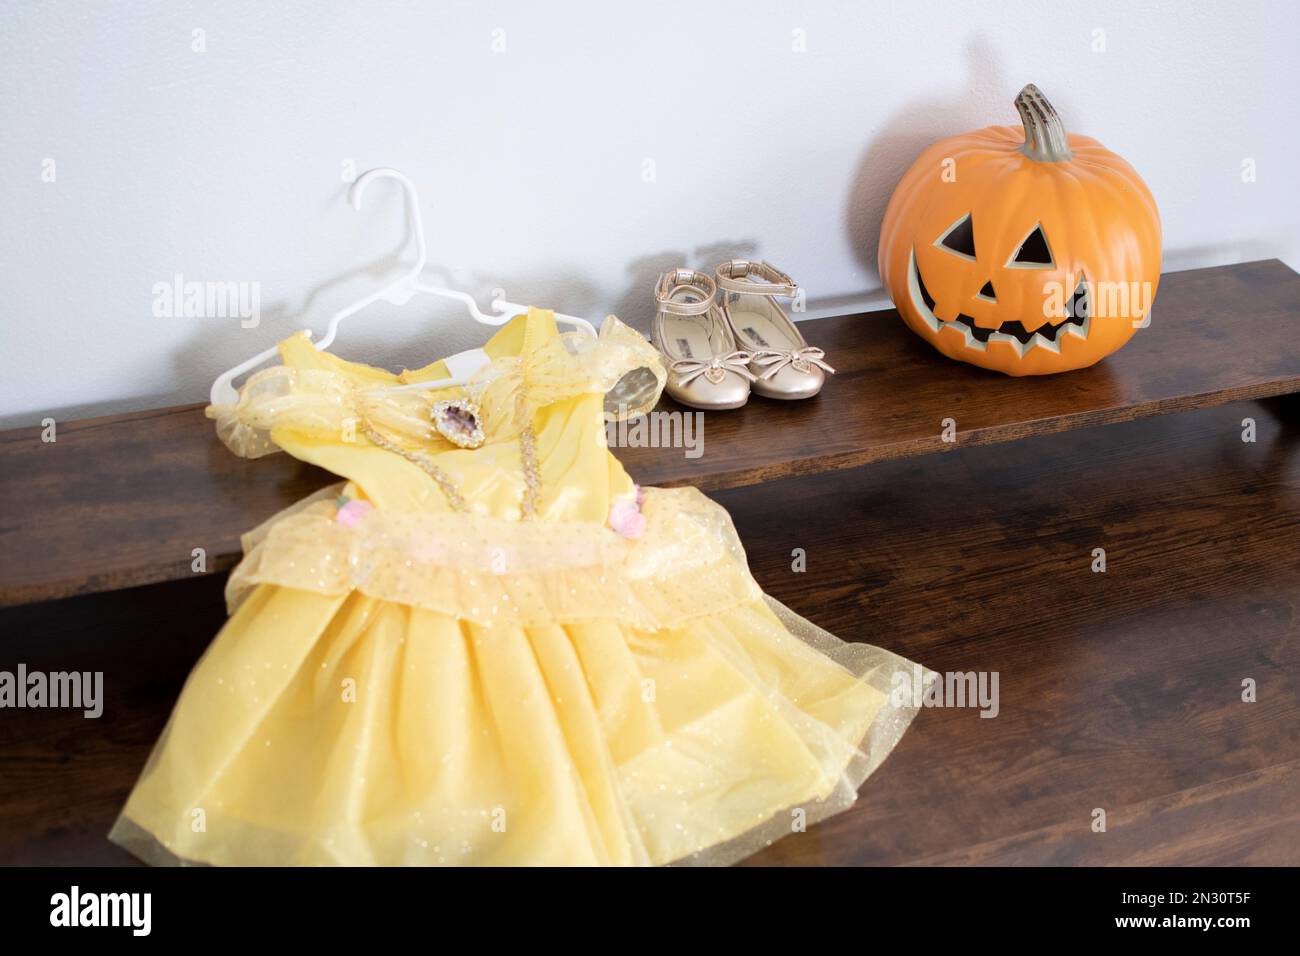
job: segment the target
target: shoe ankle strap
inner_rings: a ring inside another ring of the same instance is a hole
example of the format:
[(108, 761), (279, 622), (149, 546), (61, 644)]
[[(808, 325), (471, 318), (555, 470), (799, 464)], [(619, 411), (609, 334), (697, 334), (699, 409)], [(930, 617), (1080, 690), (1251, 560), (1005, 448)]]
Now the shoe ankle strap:
[[(683, 268), (678, 268), (662, 274), (655, 289), (655, 297), (660, 311), (685, 316), (705, 314), (714, 307), (717, 287), (712, 277), (699, 271)], [(674, 300), (673, 295), (684, 286), (697, 290), (702, 298), (697, 302), (685, 302)]]
[[(744, 294), (795, 296), (799, 287), (790, 276), (765, 261), (758, 262), (742, 259), (732, 259), (716, 267), (717, 285), (725, 291)], [(755, 276), (765, 281), (760, 282), (745, 278), (749, 276)]]

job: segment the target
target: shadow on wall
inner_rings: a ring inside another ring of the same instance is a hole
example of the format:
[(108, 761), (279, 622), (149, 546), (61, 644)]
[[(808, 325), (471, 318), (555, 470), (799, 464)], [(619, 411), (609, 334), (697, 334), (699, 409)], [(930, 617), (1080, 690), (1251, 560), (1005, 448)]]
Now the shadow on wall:
[[(983, 125), (1001, 115), (991, 105), (1011, 100), (996, 66), (997, 55), (985, 38), (975, 37), (966, 48), (970, 81), (959, 98), (922, 100), (898, 111), (870, 141), (850, 182), (844, 219), (848, 242), (867, 273), (875, 276), (880, 224), (893, 187), (922, 150), (937, 139)], [(499, 291), (513, 301), (554, 306), (598, 323), (609, 312), (645, 334), (655, 313), (653, 290), (660, 273), (683, 265), (712, 275), (715, 265), (730, 258), (759, 256), (760, 242), (754, 238), (712, 240), (691, 250), (667, 250), (634, 258), (626, 266), (627, 285), (610, 310), (598, 288), (577, 270), (503, 276), (451, 275), (431, 265), (430, 281), (466, 290), (485, 307)], [(376, 321), (366, 322), (364, 312), (348, 323), (340, 355), (395, 370), (423, 365), (436, 358), (483, 344), (497, 329), (471, 321), (455, 303), (420, 298), (407, 306), (374, 305)], [(302, 327), (293, 317), (309, 317), (319, 332), (322, 304), (340, 305), (374, 285), (390, 281), (408, 265), (411, 222), (391, 252), (313, 287), (297, 306), (280, 300), (262, 309), (262, 323), (269, 331), (257, 330), (248, 335), (248, 356)], [(864, 290), (858, 295), (809, 298), (809, 310), (822, 314), (860, 309), (865, 298), (882, 307), (888, 305), (887, 293)], [(212, 355), (227, 351), (213, 349), (215, 330), (199, 334), (174, 359), (186, 372), (210, 364)]]
[[(321, 298), (338, 302), (330, 293), (348, 286), (359, 288), (358, 280), (363, 278), (377, 286), (396, 277), (409, 238), (403, 233), (398, 246), (391, 253), (376, 258), (312, 287), (297, 306), (284, 299), (261, 305), (258, 325), (254, 328), (240, 331), (248, 345), (238, 353), (241, 361), (277, 343), (307, 325), (306, 318), (317, 316)], [(178, 378), (183, 380), (197, 368), (206, 369), (214, 378), (228, 366), (225, 360), (219, 368), (210, 368), (210, 355), (229, 355), (228, 349), (218, 347), (218, 339), (227, 339), (222, 345), (228, 345), (229, 327), (200, 324), (185, 346), (174, 354), (173, 361), (179, 372)], [(341, 333), (339, 338), (365, 324), (364, 311)], [(324, 321), (318, 321), (311, 324), (315, 336), (323, 333)], [(247, 380), (247, 374), (236, 380), (237, 385)], [(357, 358), (351, 352), (348, 357)]]
[[(876, 276), (880, 224), (894, 186), (923, 149), (939, 138), (988, 124), (990, 120), (1015, 122), (1008, 90), (996, 65), (996, 53), (985, 39), (977, 36), (967, 45), (967, 75), (971, 78), (959, 98), (919, 100), (896, 112), (870, 139), (849, 183), (845, 201), (844, 228), (853, 253), (867, 275)], [(760, 257), (760, 240), (751, 237), (710, 241), (691, 249), (666, 250), (637, 257), (626, 264), (626, 287), (611, 309), (599, 289), (577, 269), (505, 276), (451, 275), (430, 265), (429, 281), (466, 289), (485, 307), (499, 289), (514, 301), (555, 306), (598, 323), (609, 311), (645, 334), (655, 313), (653, 290), (660, 273), (683, 265), (711, 275), (716, 264), (734, 257)], [(339, 355), (397, 371), (484, 343), (497, 329), (471, 321), (455, 303), (419, 298), (407, 307), (376, 304), (369, 323), (365, 312), (350, 321), (340, 335)], [(237, 350), (241, 357), (254, 355), (309, 323), (318, 332), (324, 328), (323, 308), (337, 307), (396, 277), (409, 264), (410, 222), (390, 252), (312, 287), (298, 303), (282, 299), (262, 305), (260, 327), (244, 332), (248, 347)], [(231, 331), (201, 325), (193, 338), (172, 357), (182, 381), (193, 378), (196, 368), (215, 377), (230, 363), (213, 356), (230, 356), (229, 341), (217, 341)], [(809, 312), (827, 315), (889, 304), (886, 292), (864, 289), (861, 293), (808, 299)], [(64, 411), (80, 417), (207, 397), (175, 394), (139, 396)]]
[(623, 322), (647, 335), (655, 312), (654, 289), (661, 274), (676, 268), (691, 268), (712, 276), (717, 265), (729, 259), (750, 257), (756, 254), (759, 243), (750, 239), (719, 240), (697, 247), (691, 254), (684, 251), (666, 251), (636, 258), (627, 265), (630, 285), (618, 301), (614, 312)]
[[(458, 302), (425, 295), (399, 306), (380, 301), (355, 314), (340, 326), (337, 341), (330, 351), (346, 359), (396, 371), (418, 368), (465, 349), (481, 346), (502, 327), (475, 322)], [(262, 306), (257, 328), (242, 331), (246, 344), (239, 352), (239, 361), (254, 355), (303, 328), (311, 328), (317, 337), (324, 331), (329, 313), (397, 279), (410, 266), (412, 227), (409, 222), (393, 250), (312, 287), (298, 304), (279, 300)], [(422, 275), (429, 284), (463, 290), (474, 296), (485, 312), (496, 295), (524, 303), (566, 302), (564, 310), (584, 315), (593, 310), (599, 294), (588, 282), (577, 275), (548, 273), (543, 277), (516, 276), (507, 286), (497, 278), (450, 271), (430, 263)], [(200, 368), (214, 377), (237, 360), (222, 361), (220, 367), (212, 366), (212, 355), (228, 355), (228, 348), (217, 348), (219, 337), (227, 347), (231, 330), (203, 326), (172, 359), (184, 378)], [(242, 385), (250, 371), (235, 382)]]
[[(924, 149), (940, 139), (986, 126), (1019, 123), (1011, 105), (1016, 91), (1008, 89), (997, 65), (997, 53), (983, 36), (976, 36), (967, 45), (967, 73), (969, 81), (960, 98), (919, 100), (896, 112), (869, 144), (853, 175), (848, 193), (845, 226), (848, 241), (860, 264), (879, 281), (877, 263), (880, 229), (884, 213), (895, 186)], [(1007, 109), (999, 111), (995, 105), (1004, 99)]]
[[(1009, 88), (997, 67), (998, 57), (991, 43), (979, 35), (967, 45), (967, 75), (971, 78), (958, 98), (920, 100), (898, 111), (870, 140), (849, 182), (844, 219), (846, 238), (856, 258), (868, 274), (878, 278), (877, 261), (880, 226), (893, 189), (920, 153), (938, 139), (1000, 122), (1010, 124), (1018, 122), (1011, 104), (1015, 91)], [(760, 243), (755, 239), (718, 240), (696, 248), (693, 253), (666, 251), (636, 258), (626, 266), (630, 284), (613, 311), (627, 324), (646, 333), (654, 313), (653, 289), (660, 273), (683, 265), (711, 274), (715, 265), (730, 258), (759, 256)], [(891, 306), (887, 292), (879, 287), (845, 295), (808, 298), (808, 311), (825, 315)]]

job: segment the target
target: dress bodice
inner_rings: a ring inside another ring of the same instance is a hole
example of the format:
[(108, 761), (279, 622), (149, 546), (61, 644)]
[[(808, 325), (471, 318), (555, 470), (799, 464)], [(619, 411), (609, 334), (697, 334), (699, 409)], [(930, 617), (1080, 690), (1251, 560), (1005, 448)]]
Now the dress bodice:
[[(282, 364), (251, 376), (235, 405), (208, 407), (222, 440), (239, 456), (255, 457), (281, 450), (350, 480), (377, 509), (406, 513), (461, 511), (500, 519), (605, 522), (614, 499), (633, 493), (632, 481), (605, 445), (606, 415), (637, 415), (654, 407), (665, 377), (658, 355), (645, 339), (611, 315), (596, 336), (558, 332), (551, 312), (532, 308), (506, 325), (483, 347), (491, 361), (462, 388), (411, 391), (400, 386), (449, 377), (441, 360), (418, 370), (392, 373), (317, 350), (303, 332), (280, 343)], [(478, 404), (485, 439), (479, 448), (460, 448), (434, 428), (431, 413), (436, 402), (469, 396)]]

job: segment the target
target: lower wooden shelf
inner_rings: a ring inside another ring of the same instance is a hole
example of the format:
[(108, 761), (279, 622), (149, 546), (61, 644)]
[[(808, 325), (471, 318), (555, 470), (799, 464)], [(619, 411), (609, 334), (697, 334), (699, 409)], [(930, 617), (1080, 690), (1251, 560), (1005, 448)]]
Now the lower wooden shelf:
[[(1162, 279), (1151, 324), (1120, 352), (1090, 369), (1050, 378), (1013, 379), (946, 360), (910, 333), (892, 311), (821, 320), (806, 329), (839, 372), (817, 399), (795, 404), (755, 400), (741, 410), (705, 415), (701, 453), (694, 458), (679, 448), (629, 447), (617, 450), (634, 478), (646, 485), (693, 484), (705, 489), (740, 487), (777, 478), (816, 474), (877, 462), (1300, 391), (1300, 276), (1276, 260), (1170, 274)], [(336, 478), (281, 455), (250, 462), (237, 459), (221, 446), (197, 405), (60, 424), (57, 443), (44, 444), (35, 428), (0, 433), (0, 606), (191, 577), (194, 548), (205, 550), (207, 574), (226, 570), (239, 558), (239, 535)], [(943, 440), (944, 419), (955, 422), (954, 443)], [(683, 411), (665, 399), (660, 410)]]
[[(999, 715), (988, 720), (972, 709), (925, 709), (849, 812), (775, 844), (752, 861), (759, 864), (1300, 864), (1300, 469), (1300, 420), (1294, 400), (1240, 403), (952, 455), (717, 492), (736, 522), (757, 580), (772, 595), (840, 637), (882, 645), (938, 671), (998, 671)], [(0, 610), (1, 666), (105, 671), (106, 705), (97, 722), (56, 709), (9, 711), (0, 723), (0, 862), (18, 864), (131, 863), (104, 837), (160, 731), (188, 670), (224, 620), (220, 575)], [(1091, 831), (1092, 812), (1100, 806), (1109, 816), (1105, 835)], [(1256, 442), (1242, 442), (1240, 422), (1256, 419)], [(807, 571), (793, 572), (791, 550), (805, 550)], [(1242, 702), (1242, 681), (1256, 682), (1257, 702)], [(1096, 547), (1106, 549), (1106, 572), (1092, 571)]]

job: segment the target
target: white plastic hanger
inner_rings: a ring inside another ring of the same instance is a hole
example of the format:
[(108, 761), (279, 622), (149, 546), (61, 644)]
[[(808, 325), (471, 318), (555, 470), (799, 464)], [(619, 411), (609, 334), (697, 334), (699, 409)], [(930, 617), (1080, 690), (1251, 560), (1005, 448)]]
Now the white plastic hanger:
[[(408, 177), (393, 168), (376, 168), (366, 172), (350, 185), (348, 199), (353, 208), (360, 211), (362, 195), (370, 182), (378, 178), (396, 179), (403, 188), (415, 236), (417, 261), (407, 273), (392, 283), (375, 291), (332, 315), (323, 336), (314, 346), (323, 352), (332, 344), (342, 321), (380, 300), (401, 306), (420, 293), (453, 299), (462, 303), (473, 318), (483, 324), (498, 326), (527, 311), (526, 307), (497, 298), (493, 303), (494, 313), (482, 313), (473, 297), (463, 291), (429, 285), (419, 280), (426, 264), (427, 251), (417, 188)], [(210, 391), (210, 403), (214, 405), (232, 405), (239, 400), (232, 380), (277, 356), (279, 346), (273, 346), (221, 374), (214, 382)], [(443, 360), (455, 377), (410, 385), (403, 388), (442, 388), (462, 385), (475, 370), (490, 361), (483, 349), (471, 349)], [(586, 319), (555, 313), (557, 323), (573, 326), (594, 336), (595, 328)]]

